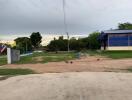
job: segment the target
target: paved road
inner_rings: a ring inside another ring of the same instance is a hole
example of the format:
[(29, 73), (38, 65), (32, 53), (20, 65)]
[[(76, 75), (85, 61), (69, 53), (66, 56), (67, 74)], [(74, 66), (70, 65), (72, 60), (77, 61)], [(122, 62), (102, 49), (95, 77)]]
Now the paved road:
[(19, 76), (15, 77), (2, 81), (0, 81), (0, 100), (132, 100), (132, 74), (130, 73), (106, 73), (86, 72), (83, 72), (79, 73), (68, 73), (48, 74), (35, 75)]

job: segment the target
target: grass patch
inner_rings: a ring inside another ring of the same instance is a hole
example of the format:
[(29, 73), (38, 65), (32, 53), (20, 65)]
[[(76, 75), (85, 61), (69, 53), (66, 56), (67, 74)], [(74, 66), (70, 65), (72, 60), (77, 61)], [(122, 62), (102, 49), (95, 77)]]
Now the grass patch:
[(132, 72), (132, 68), (129, 68), (124, 70), (127, 70), (125, 71)]
[(7, 64), (7, 59), (5, 58), (0, 58), (0, 66), (3, 65)]
[[(31, 55), (23, 57), (20, 58), (22, 59), (18, 62), (15, 63), (18, 64), (31, 64), (40, 63), (55, 62), (63, 61), (75, 59), (76, 58), (76, 54), (72, 52), (70, 53), (46, 53), (42, 52), (44, 53), (34, 53)], [(38, 57), (39, 58), (40, 56), (41, 60), (40, 61), (35, 59)]]
[[(16, 64), (31, 64), (40, 63), (55, 62), (64, 61), (76, 59), (76, 53), (74, 52), (69, 52), (71, 53), (66, 52), (52, 53), (47, 53), (44, 52), (40, 53), (34, 53), (31, 55), (23, 57), (22, 56), (20, 61), (15, 63)], [(91, 56), (97, 55), (104, 56), (114, 59), (119, 59), (128, 58), (132, 58), (132, 51), (92, 51), (88, 50), (90, 51), (85, 51), (82, 53), (86, 53), (90, 55)], [(5, 58), (0, 58), (0, 65), (4, 65), (7, 64), (7, 59)], [(37, 56), (38, 58), (40, 57), (41, 59), (40, 60), (36, 60)]]
[(119, 59), (128, 58), (132, 58), (132, 51), (88, 51), (86, 52), (90, 55), (99, 55), (108, 57), (114, 59)]
[(104, 51), (100, 54), (106, 56), (110, 58), (117, 59), (128, 58), (132, 58), (132, 51)]
[[(15, 64), (31, 64), (40, 63), (55, 62), (63, 61), (75, 59), (76, 58), (76, 54), (73, 52), (68, 53), (68, 52), (54, 53), (47, 53), (44, 52), (40, 53), (33, 53), (32, 55), (21, 57), (21, 60), (19, 62), (15, 62)], [(7, 64), (7, 59), (5, 58), (0, 58), (0, 66), (3, 65)], [(37, 60), (36, 58), (39, 58), (40, 56), (41, 60)]]
[(35, 72), (29, 69), (11, 69), (5, 68), (1, 68), (0, 71), (0, 75), (4, 76), (3, 75), (10, 76), (14, 75), (12, 76), (19, 75), (24, 75), (31, 74), (35, 74)]

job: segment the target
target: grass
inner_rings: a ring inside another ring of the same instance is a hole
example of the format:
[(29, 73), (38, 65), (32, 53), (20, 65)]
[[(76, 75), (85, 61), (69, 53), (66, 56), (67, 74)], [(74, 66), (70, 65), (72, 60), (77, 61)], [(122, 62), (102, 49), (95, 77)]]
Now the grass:
[(95, 55), (99, 55), (108, 57), (114, 59), (119, 59), (128, 58), (132, 58), (132, 51), (87, 51), (88, 54), (92, 56)]
[(3, 65), (7, 64), (7, 59), (5, 58), (0, 58), (0, 66)]
[[(65, 53), (67, 52), (63, 53), (47, 53), (41, 52), (43, 53), (34, 53), (31, 55), (23, 57), (20, 58), (22, 59), (18, 62), (15, 63), (18, 64), (30, 64), (34, 63), (32, 64), (36, 63), (40, 63), (55, 62), (64, 61), (69, 60), (77, 58), (76, 57), (75, 53), (71, 52), (72, 53)], [(39, 59), (41, 60), (37, 60), (37, 58)]]
[(132, 67), (130, 67), (124, 70), (127, 70), (125, 71), (132, 72)]
[[(22, 59), (18, 62), (15, 62), (15, 64), (31, 64), (40, 63), (55, 62), (64, 61), (74, 59), (76, 58), (76, 54), (74, 52), (66, 53), (68, 52), (56, 53), (47, 53), (43, 52), (41, 53), (34, 53), (31, 55), (23, 57), (20, 58)], [(0, 66), (3, 65), (7, 64), (7, 59), (5, 58), (0, 58)], [(35, 58), (40, 57), (41, 57), (41, 60), (38, 60)]]
[[(15, 63), (16, 64), (31, 64), (40, 63), (55, 62), (64, 61), (71, 60), (76, 58), (76, 53), (74, 52), (66, 53), (68, 52), (56, 53), (47, 53), (44, 52), (40, 53), (34, 53), (31, 55), (23, 57), (22, 56), (20, 61)], [(84, 51), (84, 53), (88, 53), (90, 56), (97, 55), (105, 56), (113, 59), (117, 59), (128, 58), (132, 58), (132, 51)], [(0, 58), (0, 65), (5, 65), (7, 62), (6, 58)], [(38, 60), (39, 59), (41, 60)]]
[(10, 76), (23, 75), (31, 74), (35, 74), (35, 72), (29, 69), (14, 69), (4, 68), (0, 68), (0, 75), (5, 76), (3, 75)]

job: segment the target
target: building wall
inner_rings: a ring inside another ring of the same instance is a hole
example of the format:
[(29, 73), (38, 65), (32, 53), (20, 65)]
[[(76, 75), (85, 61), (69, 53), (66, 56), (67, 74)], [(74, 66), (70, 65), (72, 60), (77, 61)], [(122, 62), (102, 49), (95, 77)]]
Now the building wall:
[(132, 34), (109, 34), (108, 37), (108, 45), (106, 49), (107, 50), (132, 50)]
[(132, 46), (119, 46), (117, 47), (107, 47), (106, 50), (132, 50)]
[(123, 46), (129, 46), (129, 38), (128, 34), (112, 34), (108, 35), (108, 37), (109, 39), (108, 40), (109, 42), (108, 43), (109, 45), (107, 46), (111, 47), (115, 47), (120, 46), (118, 47)]

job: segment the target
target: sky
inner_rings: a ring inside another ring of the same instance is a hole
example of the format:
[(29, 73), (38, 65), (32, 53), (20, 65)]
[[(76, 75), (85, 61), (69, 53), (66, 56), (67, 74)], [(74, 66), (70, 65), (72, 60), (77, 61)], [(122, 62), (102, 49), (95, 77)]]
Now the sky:
[[(17, 37), (20, 36), (28, 36), (33, 32), (40, 32), (43, 36), (44, 37), (45, 35), (51, 37), (52, 35), (52, 37), (56, 35), (63, 35), (65, 34), (64, 27), (63, 4), (62, 0), (0, 0), (0, 40), (12, 40)], [(113, 29), (117, 28), (118, 23), (128, 22), (132, 22), (132, 1), (130, 0), (65, 0), (66, 20), (67, 25), (69, 34), (74, 36), (79, 35), (86, 36), (90, 33), (95, 31), (99, 31), (106, 30), (113, 28)]]

